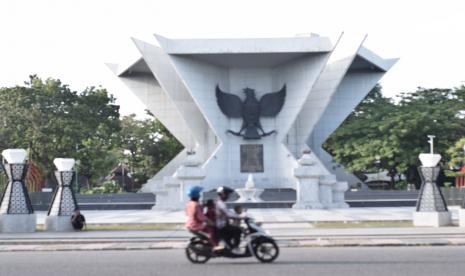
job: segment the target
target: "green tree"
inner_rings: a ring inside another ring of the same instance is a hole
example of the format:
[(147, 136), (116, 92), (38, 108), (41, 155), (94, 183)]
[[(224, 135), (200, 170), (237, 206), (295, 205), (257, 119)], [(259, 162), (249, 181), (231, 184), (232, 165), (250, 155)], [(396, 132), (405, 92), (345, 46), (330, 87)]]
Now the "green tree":
[(137, 119), (135, 115), (132, 114), (121, 119), (120, 145), (121, 153), (125, 150), (129, 152), (128, 160), (130, 169), (132, 173), (137, 187), (144, 183), (155, 174), (178, 153), (182, 150), (182, 146), (168, 130), (157, 120), (153, 118), (149, 118), (141, 120)]
[(435, 150), (443, 155), (443, 160), (450, 160), (450, 155), (446, 150), (465, 134), (465, 120), (459, 115), (464, 106), (465, 90), (464, 86), (454, 89), (428, 89), (420, 88), (412, 93), (402, 93), (396, 103), (391, 99), (382, 96), (378, 85), (355, 110), (342, 125), (339, 129), (334, 132), (326, 142), (324, 146), (334, 157), (335, 161), (344, 165), (353, 172), (375, 170), (375, 157), (380, 156), (381, 168), (391, 171), (404, 172), (407, 176), (408, 180), (418, 185), (420, 181), (416, 168), (419, 164), (418, 154), (429, 150), (426, 135), (436, 135)]
[[(54, 169), (53, 159), (59, 157), (73, 157), (82, 160), (83, 176), (88, 180), (100, 170), (92, 169), (84, 154), (88, 154), (93, 163), (106, 158), (106, 152), (116, 145), (114, 140), (119, 129), (119, 108), (113, 104), (115, 99), (102, 88), (90, 87), (80, 93), (73, 91), (66, 85), (62, 84), (60, 80), (52, 79), (43, 80), (34, 75), (25, 85), (0, 89), (0, 119), (3, 125), (0, 129), (0, 148), (27, 148), (31, 159), (39, 165), (44, 173), (51, 179), (51, 173)], [(86, 153), (76, 151), (76, 145), (84, 145), (87, 149)]]
[[(450, 156), (449, 165), (451, 168), (457, 169), (465, 165), (465, 154), (464, 150), (465, 142), (465, 137), (463, 138), (459, 140), (447, 150), (447, 152)], [(464, 135), (465, 136), (465, 132)]]

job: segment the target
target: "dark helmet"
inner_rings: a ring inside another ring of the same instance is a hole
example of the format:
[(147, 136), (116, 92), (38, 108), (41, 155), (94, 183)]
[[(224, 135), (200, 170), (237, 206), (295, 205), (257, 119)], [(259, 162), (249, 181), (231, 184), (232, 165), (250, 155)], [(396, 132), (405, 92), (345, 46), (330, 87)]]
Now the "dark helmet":
[(221, 186), (217, 188), (217, 194), (219, 195), (223, 195), (228, 196), (234, 192), (234, 190), (233, 189), (226, 186)]

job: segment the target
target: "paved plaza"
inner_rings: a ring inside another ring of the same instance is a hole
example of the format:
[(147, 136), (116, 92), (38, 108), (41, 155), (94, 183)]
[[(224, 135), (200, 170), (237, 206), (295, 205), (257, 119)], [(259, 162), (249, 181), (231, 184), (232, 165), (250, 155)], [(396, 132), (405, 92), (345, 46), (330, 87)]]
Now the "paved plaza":
[[(376, 208), (355, 208), (339, 209), (317, 210), (276, 209), (250, 209), (246, 212), (258, 221), (268, 223), (320, 222), (325, 221), (345, 221), (349, 222), (358, 221), (395, 221), (412, 220), (415, 207), (378, 207)], [(168, 211), (146, 210), (113, 210), (109, 211), (83, 211), (89, 224), (136, 224), (143, 223), (184, 223), (186, 219), (183, 211)], [(37, 212), (37, 224), (43, 224), (46, 216), (46, 212)], [(458, 205), (450, 207), (454, 219), (458, 219)]]

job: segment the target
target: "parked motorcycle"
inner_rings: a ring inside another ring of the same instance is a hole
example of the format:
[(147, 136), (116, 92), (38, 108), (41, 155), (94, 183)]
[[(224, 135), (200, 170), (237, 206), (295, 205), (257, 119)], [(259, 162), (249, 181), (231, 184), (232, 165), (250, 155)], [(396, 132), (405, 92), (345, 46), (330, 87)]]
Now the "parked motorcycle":
[(194, 263), (199, 264), (206, 263), (211, 258), (221, 257), (232, 258), (256, 257), (260, 262), (267, 263), (272, 262), (279, 256), (279, 248), (274, 239), (266, 234), (264, 230), (260, 227), (261, 225), (249, 217), (244, 220), (247, 227), (243, 229), (241, 239), (245, 244), (244, 252), (240, 254), (235, 254), (227, 247), (218, 251), (213, 251), (213, 245), (207, 235), (198, 232), (194, 233), (196, 235), (191, 238), (189, 243), (185, 250), (188, 260)]

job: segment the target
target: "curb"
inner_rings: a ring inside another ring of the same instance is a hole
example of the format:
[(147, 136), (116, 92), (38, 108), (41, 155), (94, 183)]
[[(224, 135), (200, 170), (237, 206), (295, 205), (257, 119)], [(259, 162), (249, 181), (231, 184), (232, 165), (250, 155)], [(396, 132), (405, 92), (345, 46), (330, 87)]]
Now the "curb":
[[(188, 240), (180, 241), (162, 241), (118, 242), (110, 241), (106, 242), (96, 241), (89, 241), (85, 243), (42, 243), (32, 243), (0, 244), (0, 252), (42, 252), (65, 251), (108, 251), (115, 250), (119, 251), (128, 250), (161, 250), (184, 249)], [(465, 238), (443, 238), (427, 239), (419, 237), (420, 238), (398, 239), (353, 239), (349, 240), (343, 239), (321, 239), (299, 240), (276, 240), (281, 248), (307, 248), (342, 247), (402, 247), (425, 246), (465, 246)]]

